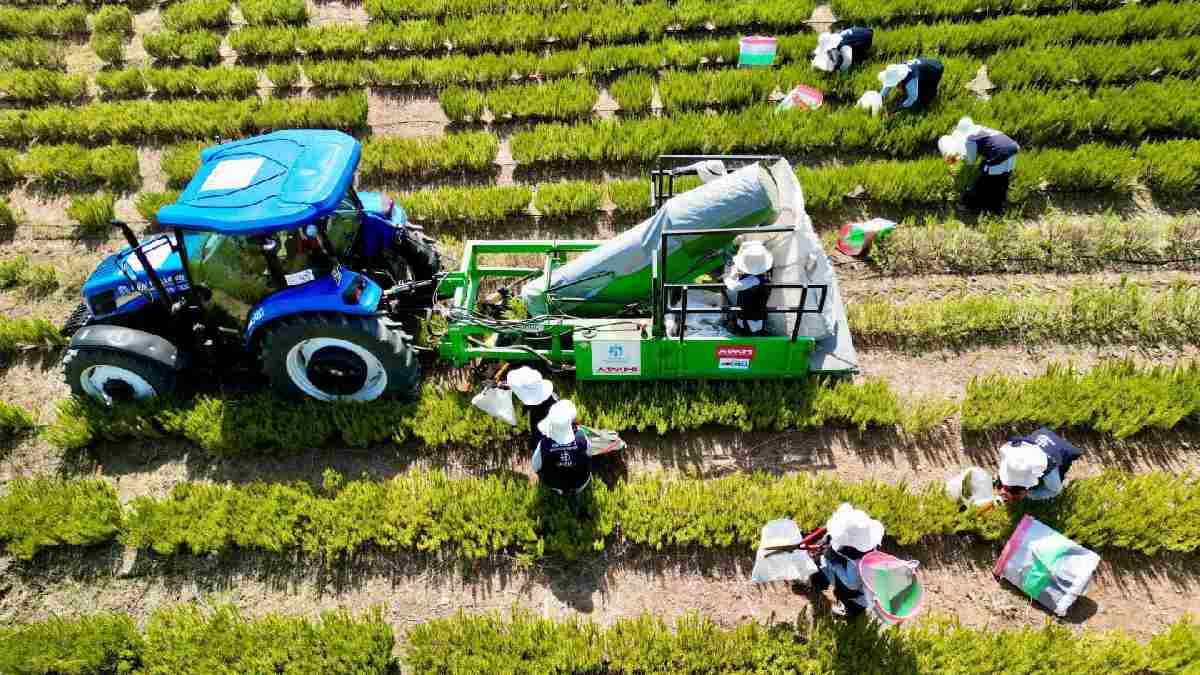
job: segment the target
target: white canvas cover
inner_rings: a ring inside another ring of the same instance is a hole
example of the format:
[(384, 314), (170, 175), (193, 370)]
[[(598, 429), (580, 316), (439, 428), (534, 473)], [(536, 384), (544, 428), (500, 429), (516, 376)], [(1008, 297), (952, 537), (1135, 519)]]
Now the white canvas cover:
[(819, 569), (808, 552), (799, 549), (788, 551), (769, 551), (766, 547), (779, 546), (793, 546), (801, 543), (803, 536), (799, 527), (792, 519), (777, 519), (770, 521), (762, 528), (760, 546), (757, 551), (755, 564), (752, 571), (752, 581), (759, 583), (767, 583), (775, 581), (806, 581)]

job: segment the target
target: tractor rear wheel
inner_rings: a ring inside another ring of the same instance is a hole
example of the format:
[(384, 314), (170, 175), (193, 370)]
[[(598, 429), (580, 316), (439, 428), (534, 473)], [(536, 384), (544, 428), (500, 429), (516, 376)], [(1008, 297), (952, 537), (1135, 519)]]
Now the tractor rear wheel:
[(385, 395), (415, 396), (420, 380), (420, 367), (406, 335), (394, 326), (377, 317), (361, 317), (332, 314), (315, 314), (286, 318), (271, 326), (260, 344), (260, 356), (264, 371), (277, 392), (291, 398), (310, 398), (322, 401), (370, 401)]
[(76, 396), (93, 399), (107, 406), (169, 395), (176, 389), (175, 373), (161, 364), (136, 355), (112, 350), (82, 347), (68, 350), (63, 363), (67, 381)]

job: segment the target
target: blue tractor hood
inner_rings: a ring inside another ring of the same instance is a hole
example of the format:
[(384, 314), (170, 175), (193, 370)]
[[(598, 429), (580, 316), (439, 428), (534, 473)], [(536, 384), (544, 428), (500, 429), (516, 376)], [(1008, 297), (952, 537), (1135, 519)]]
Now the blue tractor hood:
[(357, 140), (342, 132), (327, 130), (286, 130), (207, 148), (201, 152), (202, 164), (176, 202), (159, 209), (157, 219), (162, 225), (236, 236), (255, 236), (298, 227), (333, 212), (352, 182), (361, 154), (361, 146)]

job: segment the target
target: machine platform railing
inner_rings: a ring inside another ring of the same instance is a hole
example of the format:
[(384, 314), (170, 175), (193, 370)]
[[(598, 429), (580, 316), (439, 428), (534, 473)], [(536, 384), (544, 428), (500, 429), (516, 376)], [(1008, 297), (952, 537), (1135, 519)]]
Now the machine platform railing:
[[(660, 155), (657, 159), (655, 168), (650, 171), (651, 183), (650, 204), (655, 211), (675, 194), (675, 178), (679, 176), (697, 175), (698, 171), (694, 165), (698, 162), (714, 160), (724, 162), (730, 162), (740, 165), (731, 168), (736, 169), (742, 166), (757, 162), (773, 162), (783, 158), (779, 155)], [(680, 167), (685, 162), (690, 163)]]

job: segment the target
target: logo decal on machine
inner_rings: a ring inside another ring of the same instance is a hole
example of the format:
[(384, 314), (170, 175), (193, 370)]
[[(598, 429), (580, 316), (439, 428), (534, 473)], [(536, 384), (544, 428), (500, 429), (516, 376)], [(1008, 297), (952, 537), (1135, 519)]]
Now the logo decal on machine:
[(716, 347), (716, 353), (719, 369), (737, 369), (744, 370), (749, 369), (752, 362), (756, 354), (756, 347), (752, 345), (729, 345)]
[(612, 376), (635, 375), (641, 374), (640, 341), (592, 341), (592, 372), (596, 375)]

